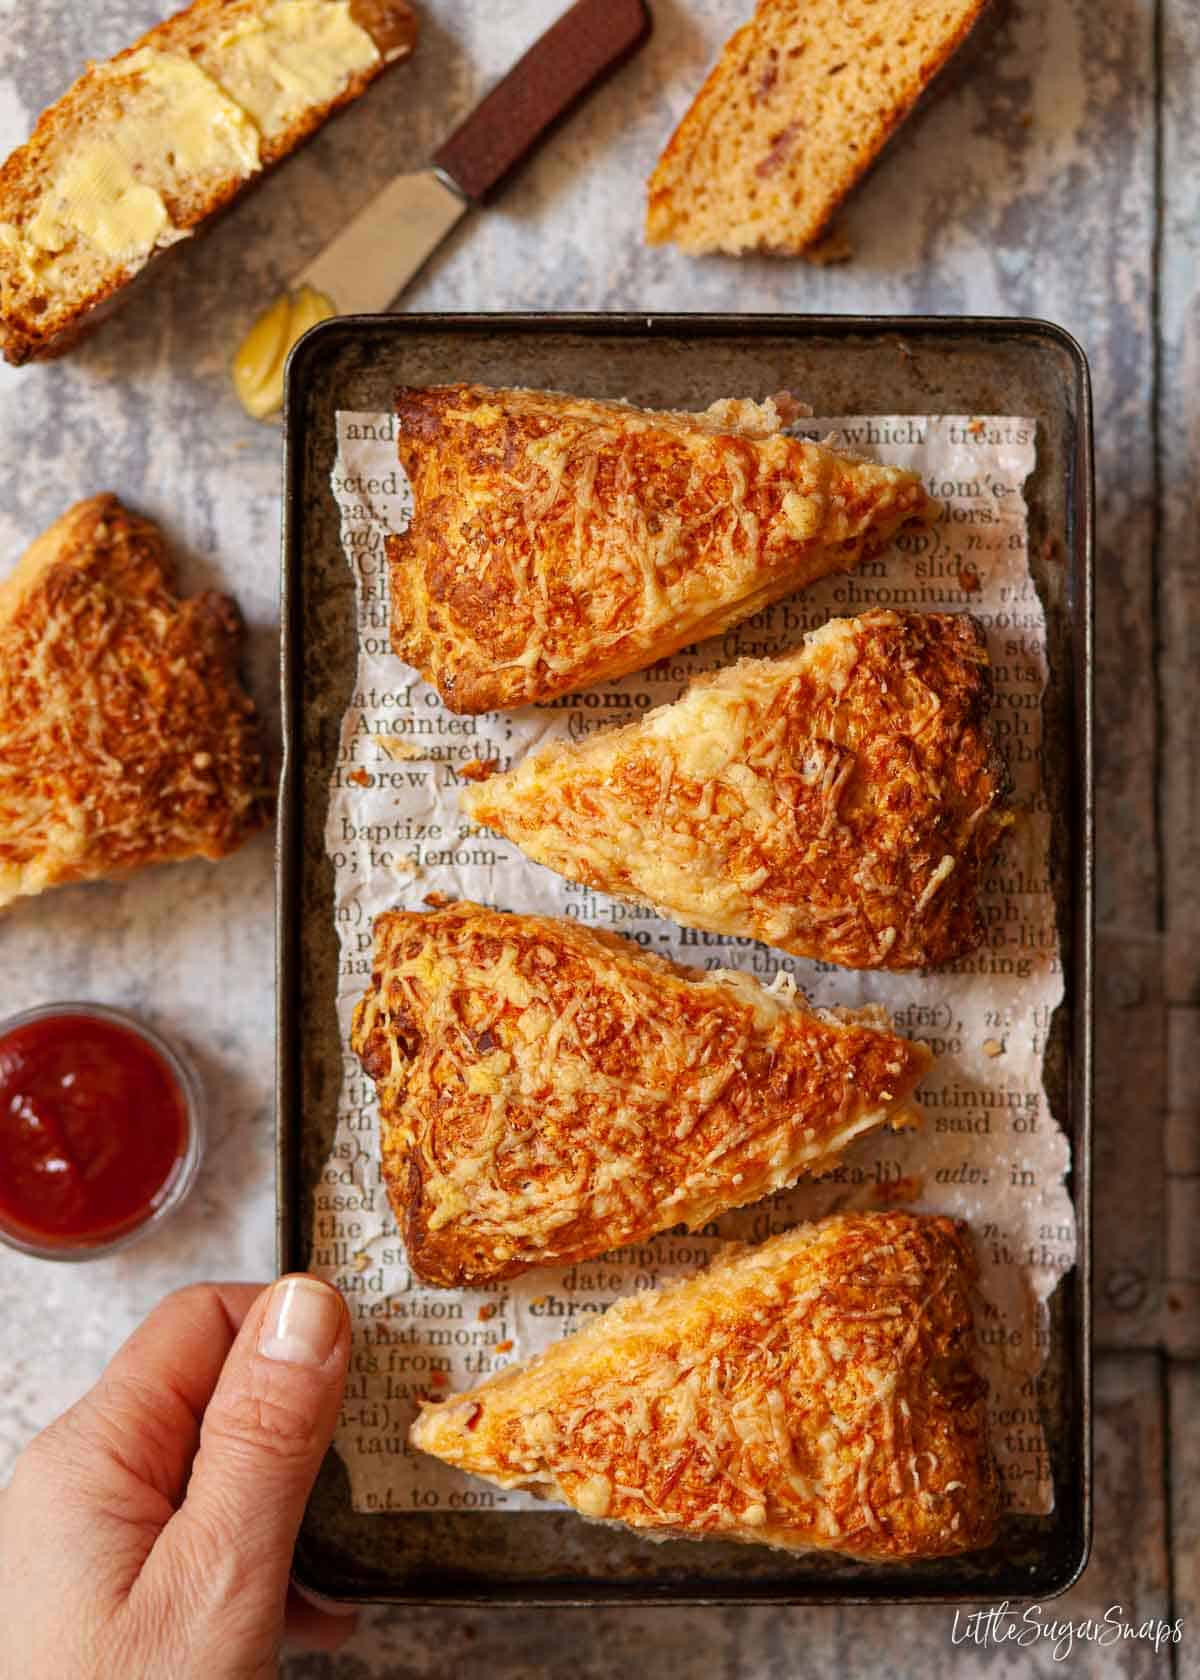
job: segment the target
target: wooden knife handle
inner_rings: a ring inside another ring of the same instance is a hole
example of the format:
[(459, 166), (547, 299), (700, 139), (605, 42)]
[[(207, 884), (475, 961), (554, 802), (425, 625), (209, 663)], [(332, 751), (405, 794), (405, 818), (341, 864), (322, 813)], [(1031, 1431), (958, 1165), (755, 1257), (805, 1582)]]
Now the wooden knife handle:
[(632, 54), (648, 36), (652, 22), (645, 0), (577, 0), (573, 6), (542, 35), (433, 156), (433, 161), (471, 201), (483, 200), (585, 93)]

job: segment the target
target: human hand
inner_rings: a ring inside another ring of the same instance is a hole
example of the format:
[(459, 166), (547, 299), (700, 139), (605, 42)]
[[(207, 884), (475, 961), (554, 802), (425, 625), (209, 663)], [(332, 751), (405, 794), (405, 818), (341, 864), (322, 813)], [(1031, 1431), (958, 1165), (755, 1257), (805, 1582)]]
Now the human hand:
[(335, 1426), (349, 1357), (350, 1331), (347, 1309), (335, 1290), (311, 1277), (293, 1275), (273, 1285), (196, 1285), (164, 1299), (118, 1352), (94, 1388), (24, 1449), (0, 1504), (0, 1680), (263, 1680), (276, 1674), (284, 1633), (332, 1651), (353, 1631), (353, 1617), (320, 1608), (289, 1590), (290, 1562), (304, 1507)]

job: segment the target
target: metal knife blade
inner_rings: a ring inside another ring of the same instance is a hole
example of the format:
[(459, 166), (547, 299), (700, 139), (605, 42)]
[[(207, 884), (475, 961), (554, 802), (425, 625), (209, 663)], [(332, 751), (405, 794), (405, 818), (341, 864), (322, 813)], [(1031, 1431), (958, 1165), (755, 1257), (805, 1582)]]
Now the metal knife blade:
[(574, 4), (544, 33), (437, 151), (429, 168), (395, 177), (291, 282), (287, 291), (257, 319), (235, 357), (231, 371), (239, 398), (250, 415), (267, 419), (281, 405), (285, 362), (290, 350), (309, 327), (330, 315), (379, 312), (390, 305), (470, 207), (481, 204), (584, 95), (633, 54), (650, 34), (651, 19), (646, 0), (576, 0)]
[(329, 300), (337, 314), (372, 313), (384, 310), (407, 284), (471, 206), (471, 201), (434, 167), (396, 177), (365, 206), (291, 282), (292, 291), (307, 286)]

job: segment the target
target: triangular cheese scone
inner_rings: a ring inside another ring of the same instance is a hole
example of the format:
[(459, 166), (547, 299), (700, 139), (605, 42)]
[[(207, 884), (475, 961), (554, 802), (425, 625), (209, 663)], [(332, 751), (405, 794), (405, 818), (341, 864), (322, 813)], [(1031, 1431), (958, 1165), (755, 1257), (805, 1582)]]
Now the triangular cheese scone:
[(355, 1012), (351, 1043), (380, 1090), (383, 1172), (413, 1270), (432, 1283), (454, 1286), (510, 1277), (539, 1264), (582, 1260), (681, 1223), (693, 1227), (834, 1165), (850, 1141), (896, 1118), (932, 1059), (925, 1046), (895, 1036), (882, 1012), (814, 1013), (793, 989), (772, 993), (747, 974), (690, 970), (644, 952), (635, 943), (564, 920), (512, 915), (465, 902), (433, 913), (388, 912), (376, 919), (372, 983)]
[(973, 949), (984, 933), (975, 897), (982, 872), (1009, 820), (1000, 807), (1006, 776), (986, 728), (992, 685), (982, 630), (970, 616), (877, 612), (830, 622), (793, 651), (769, 660), (748, 660), (696, 680), (679, 701), (577, 744), (555, 741), (462, 795), (469, 816), (515, 841), (531, 858), (593, 888), (642, 902), (683, 925), (735, 937), (751, 937), (793, 953), (853, 968), (907, 969), (944, 964)]
[(100, 495), (75, 505), (36, 541), (0, 588), (0, 906), (59, 884), (123, 874), (141, 865), (192, 857), (222, 858), (266, 822), (269, 813), (254, 705), (238, 683), (236, 665), (242, 626), (234, 601), (210, 592), (181, 602), (170, 589), (164, 538), (155, 526), (125, 509), (114, 495)]
[(650, 180), (646, 228), (649, 243), (673, 241), (690, 253), (765, 251), (789, 255), (807, 250), (825, 233), (838, 208), (974, 26), (988, 0), (870, 0), (862, 6), (843, 0), (760, 0), (752, 19), (734, 34), (670, 140)]
[(944, 1556), (984, 1547), (993, 1539), (998, 1509), (997, 1480), (988, 1445), (984, 1381), (976, 1374), (970, 1290), (976, 1270), (964, 1227), (947, 1218), (893, 1212), (829, 1217), (750, 1249), (736, 1248), (682, 1283), (628, 1297), (524, 1365), (507, 1368), (469, 1392), (424, 1405), (411, 1431), (412, 1444), (454, 1466), (497, 1483), (563, 1500), (585, 1516), (627, 1525), (647, 1539), (708, 1538), (761, 1543), (791, 1550), (825, 1550), (876, 1561)]
[(708, 637), (829, 572), (849, 570), (883, 547), (903, 522), (926, 515), (929, 501), (916, 473), (866, 461), (781, 433), (799, 406), (784, 396), (761, 403), (726, 399), (703, 413), (672, 413), (543, 392), (459, 385), (397, 392), (398, 454), (413, 487), (414, 515), (408, 531), (388, 539), (392, 648), (435, 686), (449, 708), (468, 714), (538, 702), (646, 667), (692, 641)]

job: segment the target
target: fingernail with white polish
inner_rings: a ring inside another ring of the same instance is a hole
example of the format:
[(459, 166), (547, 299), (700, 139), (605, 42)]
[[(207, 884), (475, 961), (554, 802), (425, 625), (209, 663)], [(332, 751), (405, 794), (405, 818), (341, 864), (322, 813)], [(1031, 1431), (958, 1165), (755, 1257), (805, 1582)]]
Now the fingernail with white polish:
[(268, 1359), (300, 1365), (317, 1366), (322, 1365), (332, 1352), (341, 1330), (343, 1310), (338, 1296), (332, 1288), (309, 1277), (297, 1275), (284, 1278), (272, 1286), (271, 1296), (259, 1334), (258, 1352)]

